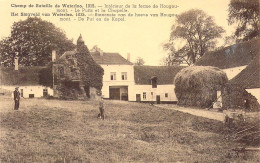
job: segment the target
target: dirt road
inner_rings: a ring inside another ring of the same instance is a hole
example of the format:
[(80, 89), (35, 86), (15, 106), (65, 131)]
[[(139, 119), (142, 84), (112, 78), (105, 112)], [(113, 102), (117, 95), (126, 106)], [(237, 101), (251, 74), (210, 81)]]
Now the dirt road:
[(197, 116), (204, 117), (210, 119), (216, 120), (224, 122), (225, 116), (225, 114), (223, 113), (218, 112), (214, 110), (199, 109), (184, 107), (179, 106), (171, 104), (162, 104), (158, 105), (154, 105), (161, 108), (171, 109), (179, 111), (186, 113), (187, 113)]

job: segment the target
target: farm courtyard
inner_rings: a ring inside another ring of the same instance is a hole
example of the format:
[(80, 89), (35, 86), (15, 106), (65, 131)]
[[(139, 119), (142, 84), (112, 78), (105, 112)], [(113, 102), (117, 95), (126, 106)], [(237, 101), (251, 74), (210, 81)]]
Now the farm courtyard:
[(72, 162), (145, 162), (254, 162), (259, 162), (260, 160), (258, 153), (252, 152), (241, 153), (237, 155), (232, 149), (243, 146), (244, 145), (235, 142), (225, 126), (222, 122), (199, 117), (173, 110), (160, 108), (146, 104), (117, 101), (105, 101), (105, 120), (97, 119), (98, 109), (98, 101), (66, 101), (39, 99), (21, 99), (20, 111), (13, 111), (13, 102), (12, 97), (0, 96), (0, 162), (53, 162), (57, 163)]

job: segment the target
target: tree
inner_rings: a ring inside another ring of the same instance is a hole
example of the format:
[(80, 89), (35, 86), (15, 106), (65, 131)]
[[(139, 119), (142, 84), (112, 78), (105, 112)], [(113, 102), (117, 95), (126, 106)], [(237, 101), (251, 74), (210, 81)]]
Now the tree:
[(168, 56), (164, 58), (163, 63), (164, 61), (164, 65), (171, 66), (183, 64), (191, 65), (193, 63), (192, 60), (189, 60), (188, 55), (189, 50), (187, 46), (186, 45), (181, 48), (182, 49), (177, 50), (174, 48), (174, 44), (172, 40), (171, 42), (164, 44), (164, 49), (169, 52)]
[(231, 0), (229, 4), (229, 14), (228, 21), (230, 25), (235, 24), (236, 24), (236, 28), (235, 35), (236, 36), (238, 40), (246, 41), (256, 37), (259, 37), (260, 33), (260, 29), (259, 4), (259, 0)]
[(5, 67), (12, 67), (14, 63), (15, 52), (18, 52), (19, 60), (19, 65), (28, 66), (43, 66), (51, 61), (51, 51), (55, 50), (61, 53), (76, 48), (72, 41), (67, 38), (64, 32), (53, 24), (36, 17), (30, 17), (25, 20), (13, 23), (11, 30), (11, 33), (10, 37), (5, 38), (0, 41), (0, 53), (2, 65), (3, 63)]
[[(216, 46), (217, 41), (215, 40), (220, 37), (223, 32), (224, 34), (224, 29), (221, 27), (216, 25), (212, 17), (207, 15), (204, 11), (196, 9), (191, 9), (191, 10), (184, 12), (177, 16), (176, 23), (172, 26), (172, 30), (170, 35), (170, 39), (168, 43), (164, 44), (164, 49), (168, 51), (170, 56), (169, 59), (172, 64), (179, 63), (186, 63), (189, 65), (194, 63), (209, 50), (213, 50)], [(176, 41), (184, 41), (184, 45), (176, 51), (174, 47)]]
[(220, 50), (226, 47), (239, 43), (239, 42), (234, 35), (228, 35), (230, 36), (226, 36), (223, 38), (223, 42), (222, 45), (219, 46), (214, 49), (215, 51)]
[(88, 51), (93, 52), (99, 52), (100, 50), (101, 49), (97, 46), (99, 45), (95, 45)]
[(138, 56), (134, 64), (135, 65), (140, 66), (144, 65), (145, 62), (143, 58), (139, 57)]
[(96, 89), (101, 90), (103, 85), (103, 79), (104, 71), (102, 67), (93, 60), (92, 56), (91, 56), (88, 48), (85, 44), (83, 40), (81, 34), (79, 38), (77, 41), (77, 51), (76, 55), (77, 61), (77, 66), (78, 66), (80, 70), (81, 82), (82, 80), (84, 87), (88, 86), (98, 88)]

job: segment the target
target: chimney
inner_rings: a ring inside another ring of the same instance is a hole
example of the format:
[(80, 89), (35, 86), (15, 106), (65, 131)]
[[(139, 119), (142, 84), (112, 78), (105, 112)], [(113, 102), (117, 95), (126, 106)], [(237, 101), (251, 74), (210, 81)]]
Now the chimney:
[(56, 50), (52, 50), (52, 62), (55, 62), (56, 60)]
[(130, 59), (130, 53), (127, 53), (127, 59), (130, 63), (131, 62)]

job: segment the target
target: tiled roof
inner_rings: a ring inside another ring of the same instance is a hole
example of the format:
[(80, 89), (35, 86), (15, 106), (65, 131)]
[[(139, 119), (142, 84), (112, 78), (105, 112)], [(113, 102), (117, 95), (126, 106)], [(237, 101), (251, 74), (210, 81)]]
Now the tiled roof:
[(239, 85), (244, 88), (250, 89), (251, 88), (260, 88), (260, 52), (259, 52), (257, 57), (255, 57), (253, 61), (243, 70), (236, 76), (232, 79), (230, 81), (231, 84), (234, 84)]
[(153, 77), (157, 77), (157, 84), (160, 85), (173, 84), (174, 78), (177, 73), (183, 68), (186, 68), (183, 66), (134, 66), (134, 73), (135, 83), (141, 85), (150, 85), (151, 83), (151, 78)]
[(248, 65), (255, 56), (256, 56), (260, 49), (260, 40), (258, 37), (257, 39), (253, 39), (247, 42), (245, 42), (226, 47), (222, 49), (205, 54), (202, 58), (195, 63), (195, 65), (202, 66), (212, 66), (217, 67), (221, 69), (224, 69)]
[(35, 85), (39, 85), (39, 74), (42, 69), (46, 67), (19, 67), (19, 71), (12, 70), (14, 69), (12, 68), (1, 68), (0, 71), (0, 84), (3, 85), (17, 85), (24, 86)]
[[(94, 60), (97, 64), (116, 65), (132, 65), (134, 64), (130, 62), (124, 58), (118, 53), (108, 53), (104, 52), (102, 57), (100, 54), (100, 52), (90, 52), (91, 55)], [(67, 55), (72, 55), (76, 54), (77, 51), (68, 51), (64, 53), (60, 58), (64, 58)]]
[(132, 65), (134, 64), (130, 62), (124, 58), (118, 53), (106, 53), (104, 52), (102, 57), (99, 52), (90, 52), (91, 55), (96, 62), (96, 63), (100, 64), (115, 65)]

